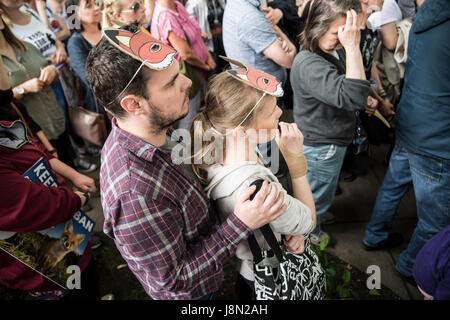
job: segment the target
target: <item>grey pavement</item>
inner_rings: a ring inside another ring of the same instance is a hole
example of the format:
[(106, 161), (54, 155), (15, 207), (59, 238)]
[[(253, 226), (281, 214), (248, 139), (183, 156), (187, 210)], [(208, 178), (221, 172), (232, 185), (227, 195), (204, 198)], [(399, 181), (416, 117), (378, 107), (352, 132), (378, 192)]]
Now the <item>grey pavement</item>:
[[(388, 146), (372, 146), (369, 156), (361, 159), (363, 166), (368, 169), (368, 173), (351, 182), (340, 182), (342, 193), (336, 197), (330, 209), (336, 217), (336, 222), (331, 225), (324, 226), (323, 231), (327, 231), (336, 242), (335, 247), (326, 249), (330, 254), (334, 255), (352, 265), (364, 273), (370, 265), (376, 265), (380, 267), (382, 284), (390, 289), (403, 299), (415, 299), (422, 300), (423, 297), (416, 288), (407, 283), (396, 275), (394, 267), (401, 252), (405, 249), (417, 222), (414, 193), (410, 190), (401, 202), (393, 226), (393, 231), (401, 233), (406, 240), (403, 245), (395, 249), (370, 252), (364, 250), (361, 243), (364, 233), (364, 229), (370, 218), (373, 206), (375, 202), (378, 190), (381, 185), (387, 168), (382, 162), (387, 151)], [(92, 210), (86, 213), (96, 222), (95, 231), (101, 232), (104, 219), (99, 196), (91, 198)], [(292, 110), (286, 110), (282, 118), (285, 121), (292, 122)], [(88, 175), (98, 181), (98, 170)]]

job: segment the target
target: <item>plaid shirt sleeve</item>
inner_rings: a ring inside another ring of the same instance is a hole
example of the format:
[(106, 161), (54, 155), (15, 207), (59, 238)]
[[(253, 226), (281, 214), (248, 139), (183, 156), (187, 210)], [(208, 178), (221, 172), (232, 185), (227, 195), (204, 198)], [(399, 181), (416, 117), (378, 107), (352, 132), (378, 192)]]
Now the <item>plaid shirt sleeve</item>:
[(232, 213), (224, 223), (215, 228), (207, 237), (201, 239), (198, 244), (187, 246), (185, 237), (186, 230), (180, 210), (175, 206), (171, 207), (158, 198), (154, 199), (135, 192), (128, 192), (121, 195), (115, 204), (108, 208), (112, 231), (123, 255), (145, 289), (152, 297), (165, 299), (170, 298), (195, 298), (195, 292), (210, 293), (217, 290), (217, 283), (222, 281), (222, 266), (229, 257), (233, 255), (239, 242), (243, 239), (247, 238), (251, 231)]

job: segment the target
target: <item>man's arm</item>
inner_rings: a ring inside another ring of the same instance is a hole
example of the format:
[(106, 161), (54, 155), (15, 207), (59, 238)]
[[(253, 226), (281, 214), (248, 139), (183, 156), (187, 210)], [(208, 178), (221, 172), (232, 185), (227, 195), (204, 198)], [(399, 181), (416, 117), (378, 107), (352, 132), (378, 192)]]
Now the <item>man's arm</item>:
[[(283, 203), (284, 197), (277, 197), (278, 191), (275, 187), (267, 195), (268, 185), (266, 181), (253, 200), (249, 200), (250, 195), (256, 190), (252, 187), (243, 192), (238, 199), (234, 210), (222, 224), (213, 229), (211, 233), (200, 240), (197, 245), (187, 244), (186, 236), (186, 225), (192, 224), (185, 212), (181, 212), (179, 207), (174, 205), (169, 199), (162, 197), (156, 197), (152, 199), (136, 192), (128, 192), (122, 195), (115, 203), (105, 206), (105, 215), (109, 218), (105, 225), (106, 233), (112, 232), (116, 240), (124, 249), (127, 253), (129, 263), (133, 266), (142, 270), (144, 274), (137, 274), (141, 281), (154, 290), (158, 291), (162, 290), (175, 292), (184, 291), (190, 291), (201, 285), (219, 272), (228, 258), (234, 254), (238, 244), (250, 235), (251, 231), (277, 218), (285, 211), (286, 207)], [(210, 212), (205, 212), (203, 216), (206, 220)], [(201, 220), (194, 222), (200, 224)]]
[(238, 243), (249, 235), (250, 231), (233, 214), (210, 235), (194, 246), (188, 245), (185, 238), (185, 225), (182, 218), (184, 214), (180, 209), (162, 202), (158, 199), (149, 199), (142, 195), (130, 192), (121, 196), (119, 204), (108, 209), (114, 217), (115, 223), (112, 227), (115, 239), (125, 250), (129, 258), (128, 262), (135, 266), (143, 271), (143, 276), (139, 280), (156, 291), (188, 292), (201, 285), (219, 271), (227, 259), (233, 255)]
[(273, 29), (278, 38), (278, 39), (263, 51), (263, 54), (268, 58), (272, 60), (279, 65), (286, 68), (290, 69), (297, 53), (297, 51), (295, 47), (289, 39), (281, 30), (278, 26), (273, 26)]
[(396, 48), (398, 39), (398, 33), (395, 21), (384, 25), (379, 28), (378, 31), (380, 35), (383, 46), (387, 49), (393, 52)]

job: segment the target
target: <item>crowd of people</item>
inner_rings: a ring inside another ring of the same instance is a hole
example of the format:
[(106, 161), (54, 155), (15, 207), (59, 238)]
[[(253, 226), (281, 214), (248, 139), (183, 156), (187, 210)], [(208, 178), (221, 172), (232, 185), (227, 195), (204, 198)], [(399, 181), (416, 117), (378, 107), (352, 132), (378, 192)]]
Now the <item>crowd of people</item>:
[[(450, 299), (450, 248), (449, 244), (450, 206), (450, 65), (450, 48), (446, 38), (450, 30), (450, 10), (445, 0), (269, 0), (263, 6), (260, 0), (0, 0), (0, 177), (0, 230), (6, 232), (39, 231), (71, 218), (99, 188), (105, 220), (103, 228), (149, 296), (155, 299), (214, 299), (223, 281), (225, 261), (234, 256), (238, 258), (236, 296), (240, 299), (260, 298), (256, 259), (251, 244), (256, 240), (265, 251), (273, 245), (262, 230), (269, 225), (282, 249), (297, 256), (308, 255), (316, 259), (311, 247), (334, 237), (322, 229), (336, 220), (329, 208), (339, 190), (339, 181), (351, 181), (368, 170), (359, 161), (372, 145), (389, 144), (385, 162), (389, 165), (361, 244), (368, 252), (398, 246), (405, 240), (391, 229), (400, 200), (413, 185), (417, 206), (418, 223), (395, 268), (400, 276), (417, 285), (426, 299)], [(93, 258), (89, 246), (79, 263), (83, 276), (83, 290), (75, 295), (57, 289), (43, 277), (0, 250), (0, 283), (10, 288), (27, 290), (42, 298), (99, 298)], [(76, 134), (70, 109), (79, 106), (102, 116), (106, 122), (109, 135), (102, 145), (96, 145)], [(60, 181), (60, 187), (49, 187), (29, 181), (22, 174), (40, 158), (44, 158)], [(86, 174), (99, 168), (91, 159), (101, 153), (99, 187)], [(313, 277), (304, 292), (320, 291), (321, 281)], [(285, 109), (293, 109), (294, 123), (279, 121)], [(253, 184), (265, 181), (259, 189)]]

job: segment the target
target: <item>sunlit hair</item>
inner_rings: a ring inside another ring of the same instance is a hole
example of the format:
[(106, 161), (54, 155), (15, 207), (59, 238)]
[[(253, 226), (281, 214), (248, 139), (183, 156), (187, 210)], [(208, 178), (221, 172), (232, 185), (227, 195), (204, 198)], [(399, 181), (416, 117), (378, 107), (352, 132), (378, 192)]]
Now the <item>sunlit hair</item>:
[[(208, 84), (205, 99), (205, 109), (194, 118), (190, 128), (192, 160), (197, 159), (196, 162), (201, 162), (201, 164), (196, 164), (192, 161), (192, 167), (194, 172), (202, 183), (206, 183), (206, 173), (205, 169), (211, 165), (204, 161), (205, 155), (209, 154), (214, 158), (214, 143), (218, 139), (223, 140), (218, 145), (223, 146), (223, 151), (226, 147), (226, 141), (225, 136), (227, 129), (233, 129), (239, 125), (246, 116), (251, 113), (241, 125), (248, 128), (254, 124), (257, 112), (250, 112), (264, 93), (238, 80), (225, 71), (213, 77)], [(214, 138), (209, 141), (203, 141), (205, 134), (208, 130), (213, 133)], [(262, 99), (260, 109), (273, 97), (269, 95)], [(200, 150), (194, 150), (194, 141), (202, 141), (202, 145)]]
[[(9, 25), (5, 20), (7, 20), (7, 17), (4, 12), (1, 17), (4, 23), (4, 29), (0, 31), (4, 34), (3, 35), (7, 43), (8, 43), (22, 52), (26, 52), (26, 44), (21, 40), (16, 37), (12, 32)], [(0, 7), (4, 10), (1, 4), (0, 3)]]
[(307, 50), (316, 53), (320, 53), (319, 40), (327, 31), (335, 20), (340, 17), (345, 16), (347, 11), (352, 9), (359, 13), (362, 11), (360, 1), (358, 0), (313, 0), (308, 15), (305, 27), (303, 31), (299, 36), (301, 45)]
[(102, 28), (117, 28), (125, 26), (126, 24), (114, 18), (114, 14), (119, 13), (123, 10), (122, 6), (119, 0), (105, 0), (103, 1), (104, 7), (102, 21)]
[[(7, 13), (7, 9), (0, 1), (0, 7), (3, 11), (2, 18), (5, 24), (6, 25), (10, 27), (8, 28), (12, 28), (14, 24), (11, 19), (8, 15)], [(19, 11), (25, 15), (30, 15), (30, 13), (29, 12), (21, 11)]]

